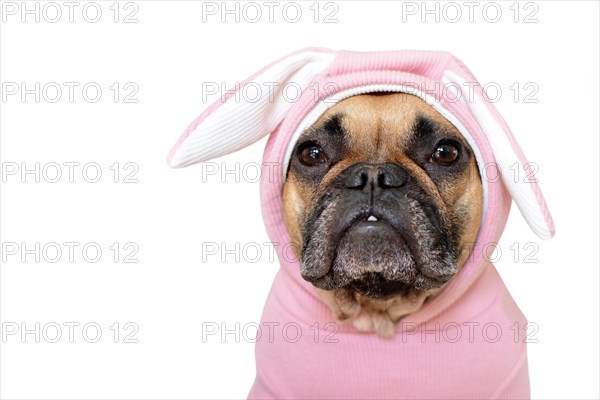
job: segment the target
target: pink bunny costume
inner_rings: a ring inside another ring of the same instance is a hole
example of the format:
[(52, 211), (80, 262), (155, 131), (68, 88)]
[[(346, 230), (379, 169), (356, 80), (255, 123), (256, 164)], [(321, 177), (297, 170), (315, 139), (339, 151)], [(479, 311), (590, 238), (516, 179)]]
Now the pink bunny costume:
[[(277, 249), (281, 267), (275, 279), (263, 313), (261, 326), (276, 326), (287, 329), (286, 339), (269, 336), (265, 330), (256, 344), (256, 379), (248, 398), (349, 399), (464, 399), (529, 398), (529, 383), (526, 347), (524, 336), (527, 321), (510, 295), (494, 266), (489, 262), (489, 245), (499, 241), (513, 200), (532, 229), (540, 238), (549, 239), (554, 235), (554, 225), (537, 182), (513, 181), (508, 169), (516, 163), (529, 174), (534, 173), (505, 122), (485, 96), (476, 79), (463, 63), (449, 53), (427, 51), (356, 52), (309, 48), (291, 54), (270, 64), (240, 84), (236, 89), (261, 88), (257, 97), (237, 96), (232, 91), (205, 110), (183, 133), (169, 154), (168, 162), (171, 167), (184, 167), (237, 151), (269, 135), (263, 158), (263, 164), (282, 166), (280, 174), (263, 174), (261, 180), (262, 211), (268, 233), (273, 242), (290, 243), (283, 221), (281, 194), (291, 151), (300, 134), (330, 107), (343, 99), (357, 94), (386, 91), (411, 93), (425, 100), (454, 125), (468, 141), (475, 153), (478, 165), (483, 174), (484, 212), (476, 243), (470, 258), (457, 275), (439, 294), (425, 303), (422, 308), (399, 321), (394, 338), (383, 339), (374, 334), (358, 332), (350, 323), (333, 321), (331, 313), (315, 292), (311, 284), (301, 278), (299, 265)], [(473, 98), (466, 95), (467, 88), (473, 89)]]

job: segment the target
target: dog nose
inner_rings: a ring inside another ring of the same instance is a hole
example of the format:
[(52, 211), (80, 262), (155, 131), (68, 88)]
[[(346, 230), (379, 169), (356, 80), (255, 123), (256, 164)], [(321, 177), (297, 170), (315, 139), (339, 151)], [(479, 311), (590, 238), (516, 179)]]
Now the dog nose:
[(369, 164), (362, 163), (351, 166), (347, 171), (347, 175), (344, 183), (346, 188), (351, 189), (361, 190), (365, 189), (373, 191), (377, 189), (390, 189), (402, 187), (406, 182), (408, 177), (408, 173), (403, 167), (398, 164), (393, 163), (375, 164)]

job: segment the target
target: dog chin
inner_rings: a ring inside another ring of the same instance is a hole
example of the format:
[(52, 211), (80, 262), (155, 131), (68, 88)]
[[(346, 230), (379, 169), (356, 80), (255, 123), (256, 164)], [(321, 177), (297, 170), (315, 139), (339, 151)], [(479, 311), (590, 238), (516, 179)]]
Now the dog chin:
[(343, 288), (354, 290), (368, 297), (376, 299), (384, 299), (399, 295), (406, 294), (410, 291), (422, 291), (440, 287), (452, 276), (438, 277), (432, 278), (422, 274), (407, 244), (400, 233), (388, 223), (382, 220), (371, 221), (367, 220), (362, 220), (353, 224), (342, 234), (338, 244), (334, 245), (336, 249), (332, 264), (326, 273), (316, 279), (309, 279), (319, 289), (330, 290)]

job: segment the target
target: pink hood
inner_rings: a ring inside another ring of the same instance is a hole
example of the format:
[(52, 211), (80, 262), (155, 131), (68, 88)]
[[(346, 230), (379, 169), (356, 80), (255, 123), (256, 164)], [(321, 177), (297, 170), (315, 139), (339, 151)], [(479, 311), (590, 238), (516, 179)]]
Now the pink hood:
[[(525, 338), (526, 320), (506, 289), (495, 268), (487, 259), (491, 245), (499, 240), (506, 222), (512, 198), (534, 232), (545, 240), (554, 235), (554, 225), (537, 182), (512, 181), (509, 167), (516, 165), (526, 173), (534, 173), (505, 122), (484, 95), (474, 76), (460, 61), (449, 53), (424, 51), (356, 52), (309, 48), (291, 54), (265, 67), (208, 108), (188, 127), (169, 154), (168, 162), (173, 167), (183, 167), (234, 152), (269, 135), (262, 164), (282, 166), (277, 174), (262, 173), (261, 182), (262, 212), (271, 241), (282, 244), (276, 248), (281, 265), (264, 309), (261, 326), (263, 333), (256, 345), (256, 381), (249, 394), (249, 398), (407, 398), (529, 398), (529, 390)], [(317, 120), (327, 108), (352, 95), (380, 91), (405, 92), (420, 96), (457, 127), (473, 148), (484, 179), (484, 211), (477, 241), (470, 259), (443, 291), (417, 311), (399, 322), (396, 336), (385, 340), (373, 334), (357, 332), (349, 322), (334, 322), (331, 313), (314, 291), (312, 285), (301, 278), (299, 264), (290, 256), (289, 239), (283, 221), (281, 194), (290, 151), (301, 132)], [(269, 326), (286, 331), (285, 335), (269, 335)]]

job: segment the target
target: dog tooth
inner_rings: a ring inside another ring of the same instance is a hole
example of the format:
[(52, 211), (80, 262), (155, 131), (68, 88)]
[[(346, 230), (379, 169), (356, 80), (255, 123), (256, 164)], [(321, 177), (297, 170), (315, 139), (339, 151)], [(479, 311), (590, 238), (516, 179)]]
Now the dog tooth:
[(373, 217), (372, 215), (368, 217), (367, 221), (374, 222), (375, 222), (379, 220), (374, 216)]

